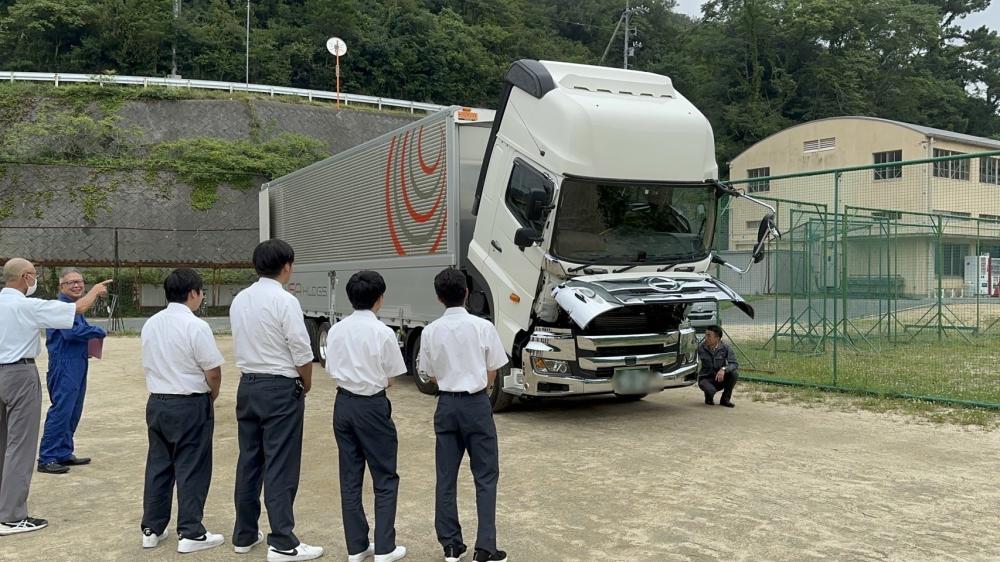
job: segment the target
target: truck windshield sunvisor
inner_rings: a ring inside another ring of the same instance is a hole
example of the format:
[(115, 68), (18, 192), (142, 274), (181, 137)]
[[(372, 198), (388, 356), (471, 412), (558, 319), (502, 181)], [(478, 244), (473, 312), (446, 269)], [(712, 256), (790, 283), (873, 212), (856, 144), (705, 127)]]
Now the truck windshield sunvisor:
[(715, 225), (718, 192), (714, 186), (704, 183), (655, 183), (610, 181), (567, 177), (562, 184), (553, 233), (551, 253), (562, 260), (579, 263), (596, 263), (614, 265), (664, 264), (695, 261), (706, 256), (711, 246)]

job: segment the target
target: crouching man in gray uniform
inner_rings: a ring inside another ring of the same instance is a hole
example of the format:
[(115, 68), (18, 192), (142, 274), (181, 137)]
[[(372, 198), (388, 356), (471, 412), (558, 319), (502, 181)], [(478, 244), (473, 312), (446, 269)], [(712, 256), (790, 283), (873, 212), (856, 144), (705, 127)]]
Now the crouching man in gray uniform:
[[(361, 271), (351, 277), (346, 286), (347, 295), (355, 311), (332, 327), (328, 333), (326, 369), (338, 385), (333, 415), (333, 429), (338, 448), (342, 512), (349, 562), (360, 562), (374, 554), (375, 562), (393, 562), (406, 556), (406, 547), (396, 545), (395, 523), (399, 480), (397, 472), (398, 438), (391, 416), (392, 407), (385, 390), (391, 383), (391, 378), (404, 374), (407, 370), (394, 332), (377, 318), (376, 314), (384, 301), (385, 283), (382, 277), (374, 271)], [(375, 498), (375, 523), (374, 546), (369, 539), (369, 528), (362, 502), (362, 489), (366, 462), (372, 475)]]
[(722, 393), (720, 405), (732, 408), (736, 406), (731, 399), (734, 388), (738, 378), (738, 364), (731, 348), (721, 340), (722, 336), (722, 328), (716, 325), (706, 327), (705, 338), (698, 348), (698, 352), (700, 360), (700, 370), (698, 378), (698, 383), (705, 396), (705, 405), (714, 405), (714, 397), (721, 389)]
[(176, 482), (178, 510), (178, 553), (189, 553), (216, 547), (225, 542), (222, 534), (208, 533), (202, 523), (204, 508), (211, 482), (214, 421), (214, 402), (219, 394), (223, 359), (208, 323), (193, 314), (204, 301), (203, 282), (198, 273), (190, 269), (176, 269), (163, 282), (168, 306), (150, 318), (141, 330), (142, 363), (149, 394), (146, 410), (148, 444), (141, 527), (143, 548), (154, 548), (167, 536), (166, 528), (170, 520), (173, 491)]
[(422, 333), (418, 368), (436, 380), (440, 393), (434, 419), (437, 483), (436, 487), (435, 528), (447, 562), (457, 562), (467, 550), (462, 537), (457, 508), (457, 476), (464, 454), (468, 451), (475, 484), (478, 525), (474, 558), (476, 562), (506, 562), (506, 552), (497, 549), (496, 528), (496, 501), (499, 472), (498, 443), (491, 402), (486, 390), (494, 384), (497, 371), (509, 361), (496, 329), (489, 321), (469, 314), (464, 307), (468, 292), (465, 275), (456, 269), (446, 269), (438, 274), (434, 281), (437, 297), (446, 308), (444, 315), (427, 326)]

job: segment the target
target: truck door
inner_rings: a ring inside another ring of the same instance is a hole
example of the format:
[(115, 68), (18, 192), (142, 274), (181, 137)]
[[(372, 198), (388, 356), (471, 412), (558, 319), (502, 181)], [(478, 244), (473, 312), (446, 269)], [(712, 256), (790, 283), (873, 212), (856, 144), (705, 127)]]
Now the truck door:
[(487, 264), (492, 273), (491, 288), (494, 295), (495, 321), (505, 343), (510, 344), (517, 331), (528, 328), (533, 304), (540, 277), (543, 251), (538, 244), (520, 249), (515, 243), (515, 233), (521, 228), (531, 228), (539, 235), (543, 233), (548, 212), (547, 207), (539, 218), (537, 209), (532, 213), (532, 197), (536, 198), (533, 205), (538, 206), (538, 195), (541, 191), (547, 194), (547, 202), (551, 202), (554, 191), (554, 183), (551, 178), (525, 160), (515, 157), (510, 165), (510, 172), (502, 199), (497, 202), (487, 257)]

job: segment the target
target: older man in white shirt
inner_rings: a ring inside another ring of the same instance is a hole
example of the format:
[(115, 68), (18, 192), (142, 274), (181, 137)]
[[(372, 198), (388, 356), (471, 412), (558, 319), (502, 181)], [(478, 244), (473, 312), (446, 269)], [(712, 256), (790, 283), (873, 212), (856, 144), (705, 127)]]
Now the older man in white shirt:
[[(338, 384), (333, 420), (334, 432), (338, 448), (342, 512), (349, 562), (360, 562), (373, 554), (376, 562), (391, 562), (406, 557), (406, 548), (396, 544), (395, 521), (399, 481), (397, 466), (398, 441), (396, 429), (391, 417), (391, 404), (384, 391), (391, 383), (391, 379), (407, 372), (395, 333), (375, 316), (384, 301), (385, 283), (381, 275), (373, 271), (362, 271), (352, 275), (346, 286), (347, 295), (355, 310), (351, 315), (338, 322), (330, 329), (327, 340), (327, 371)], [(372, 475), (375, 498), (375, 538), (373, 546), (368, 536), (369, 528), (362, 502), (362, 490), (366, 463)]]
[(263, 539), (258, 526), (261, 508), (260, 499), (262, 485), (271, 531), (267, 537), (269, 562), (309, 560), (322, 556), (323, 548), (301, 543), (294, 533), (293, 507), (300, 476), (305, 395), (311, 389), (313, 356), (299, 301), (282, 287), (291, 277), (294, 255), (292, 247), (278, 238), (261, 242), (254, 250), (252, 260), (260, 280), (236, 295), (230, 307), (230, 315), (236, 361), (241, 374), (236, 407), (239, 447), (235, 489), (236, 522), (232, 542), (237, 553), (246, 553)]
[(434, 419), (437, 483), (436, 487), (435, 528), (447, 562), (457, 562), (468, 551), (463, 539), (457, 508), (457, 478), (464, 454), (468, 451), (476, 490), (478, 528), (473, 559), (477, 562), (507, 562), (507, 553), (497, 549), (496, 526), (496, 500), (499, 475), (499, 459), (497, 433), (492, 414), (492, 405), (486, 390), (494, 384), (497, 373), (509, 360), (494, 325), (486, 320), (469, 314), (464, 307), (468, 293), (466, 275), (457, 269), (445, 269), (434, 278), (435, 291), (439, 300), (446, 308), (444, 315), (427, 326), (422, 332), (418, 362), (420, 370), (436, 381), (439, 388), (439, 397)]
[(141, 330), (142, 363), (149, 394), (146, 410), (148, 444), (141, 527), (143, 548), (154, 548), (165, 538), (171, 514), (173, 491), (176, 482), (178, 506), (178, 553), (189, 553), (216, 547), (224, 542), (223, 535), (207, 532), (202, 522), (205, 502), (209, 491), (212, 472), (212, 443), (214, 428), (214, 403), (221, 387), (221, 367), (224, 362), (208, 323), (193, 314), (204, 301), (203, 282), (198, 273), (190, 269), (177, 269), (166, 278), (164, 285), (167, 307), (150, 318)]
[(27, 501), (37, 451), (41, 401), (40, 382), (35, 360), (40, 350), (40, 330), (44, 328), (67, 329), (72, 327), (76, 314), (82, 314), (92, 307), (98, 298), (106, 294), (108, 281), (97, 284), (85, 295), (73, 303), (29, 298), (37, 288), (37, 273), (33, 264), (23, 258), (13, 258), (6, 262), (3, 269), (5, 287), (0, 292), (0, 393), (0, 496), (0, 536), (35, 531), (47, 526), (47, 520), (28, 516)]

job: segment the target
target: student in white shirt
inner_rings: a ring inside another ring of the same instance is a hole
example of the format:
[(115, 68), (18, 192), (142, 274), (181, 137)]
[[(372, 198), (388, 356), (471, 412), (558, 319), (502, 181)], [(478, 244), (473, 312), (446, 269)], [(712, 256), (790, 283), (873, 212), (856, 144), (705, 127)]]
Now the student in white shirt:
[(155, 548), (167, 535), (166, 528), (170, 520), (174, 485), (176, 481), (178, 504), (177, 530), (178, 534), (177, 552), (188, 553), (216, 547), (224, 542), (223, 535), (207, 532), (202, 523), (205, 503), (211, 483), (214, 422), (214, 402), (219, 393), (223, 360), (208, 323), (193, 314), (204, 301), (203, 282), (198, 273), (190, 269), (176, 269), (163, 282), (168, 307), (149, 318), (141, 330), (142, 363), (149, 394), (146, 410), (148, 444), (141, 527), (143, 548)]
[(311, 387), (313, 356), (299, 301), (283, 288), (291, 276), (295, 253), (290, 245), (278, 238), (261, 242), (255, 249), (251, 258), (260, 280), (236, 295), (230, 307), (230, 315), (236, 363), (241, 375), (236, 404), (239, 450), (234, 498), (237, 512), (233, 540), (235, 553), (247, 553), (264, 539), (258, 525), (261, 510), (260, 499), (262, 485), (271, 533), (267, 537), (269, 562), (310, 560), (323, 555), (323, 548), (301, 543), (294, 533), (293, 507), (300, 476), (305, 397)]
[(466, 275), (457, 269), (445, 269), (434, 280), (437, 297), (446, 308), (444, 315), (427, 326), (422, 332), (418, 363), (420, 369), (436, 381), (440, 392), (434, 419), (437, 483), (436, 487), (435, 528), (447, 562), (457, 562), (468, 551), (463, 539), (457, 511), (457, 478), (464, 454), (468, 452), (475, 484), (478, 525), (474, 557), (475, 562), (507, 562), (507, 553), (497, 549), (496, 528), (496, 501), (499, 466), (497, 433), (492, 414), (492, 406), (486, 389), (493, 385), (499, 369), (509, 361), (496, 329), (489, 321), (469, 314), (464, 307), (468, 292)]
[(4, 412), (0, 417), (0, 456), (3, 465), (0, 469), (0, 536), (36, 531), (48, 526), (46, 520), (28, 516), (27, 501), (37, 452), (41, 404), (41, 387), (35, 359), (40, 350), (39, 330), (43, 328), (67, 329), (72, 327), (75, 315), (84, 313), (91, 308), (99, 297), (107, 294), (107, 285), (110, 280), (95, 285), (89, 292), (74, 303), (30, 298), (37, 288), (38, 274), (33, 264), (22, 258), (11, 258), (3, 266), (4, 289), (0, 289), (0, 403)]
[[(333, 418), (334, 433), (338, 448), (342, 512), (349, 562), (360, 562), (373, 554), (376, 562), (391, 562), (406, 557), (406, 547), (396, 545), (395, 522), (399, 479), (397, 472), (397, 432), (391, 417), (391, 404), (384, 391), (391, 383), (391, 378), (404, 374), (407, 370), (394, 332), (377, 318), (376, 314), (383, 304), (386, 285), (381, 275), (373, 271), (363, 271), (353, 274), (346, 286), (347, 295), (355, 311), (332, 327), (328, 333), (326, 369), (338, 385)], [(362, 490), (366, 463), (372, 474), (375, 502), (375, 522), (374, 545), (369, 540), (369, 528), (362, 502)]]

